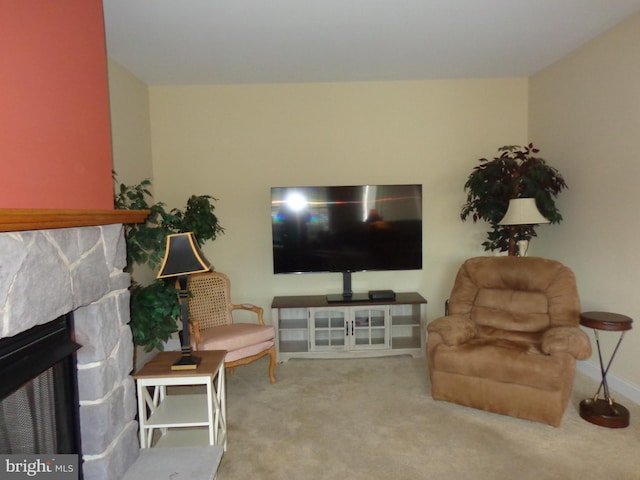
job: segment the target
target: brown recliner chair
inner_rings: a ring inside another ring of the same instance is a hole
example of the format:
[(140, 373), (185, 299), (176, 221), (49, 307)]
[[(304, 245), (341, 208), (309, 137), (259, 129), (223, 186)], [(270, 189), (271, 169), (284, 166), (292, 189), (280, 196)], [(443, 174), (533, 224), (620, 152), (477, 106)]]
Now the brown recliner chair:
[(467, 260), (459, 270), (448, 303), (448, 315), (428, 323), (427, 358), (433, 398), (502, 414), (559, 426), (573, 388), (576, 359), (587, 359), (591, 354), (591, 345), (587, 335), (579, 327), (580, 304), (574, 274), (570, 269), (556, 261), (532, 257), (478, 257)]

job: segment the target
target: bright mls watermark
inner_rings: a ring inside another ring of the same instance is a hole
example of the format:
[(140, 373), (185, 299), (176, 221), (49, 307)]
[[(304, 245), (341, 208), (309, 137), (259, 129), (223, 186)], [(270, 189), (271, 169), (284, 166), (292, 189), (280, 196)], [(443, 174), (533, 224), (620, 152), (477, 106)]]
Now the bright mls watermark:
[(50, 480), (76, 480), (79, 478), (78, 463), (78, 454), (56, 454), (52, 455), (40, 454), (0, 454), (0, 480), (11, 479), (40, 479), (44, 478)]

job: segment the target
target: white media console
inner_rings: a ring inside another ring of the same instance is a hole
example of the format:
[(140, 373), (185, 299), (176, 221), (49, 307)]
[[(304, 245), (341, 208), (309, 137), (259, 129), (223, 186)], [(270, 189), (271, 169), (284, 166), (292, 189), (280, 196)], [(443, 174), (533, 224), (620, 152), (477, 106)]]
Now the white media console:
[(344, 358), (385, 356), (407, 354), (415, 356), (423, 356), (425, 347), (426, 300), (419, 294), (414, 292), (396, 293), (395, 300), (382, 300), (378, 301), (365, 299), (337, 302), (333, 301), (329, 302), (326, 295), (284, 296), (274, 297), (272, 304), (272, 316), (277, 333), (276, 338), (276, 345), (279, 361), (287, 361), (292, 358)]

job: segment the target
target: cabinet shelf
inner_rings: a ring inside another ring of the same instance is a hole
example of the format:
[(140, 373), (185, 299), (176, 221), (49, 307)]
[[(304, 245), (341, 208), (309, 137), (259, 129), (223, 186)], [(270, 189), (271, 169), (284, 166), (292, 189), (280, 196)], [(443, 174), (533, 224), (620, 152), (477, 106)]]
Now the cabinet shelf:
[(415, 349), (420, 348), (420, 339), (411, 337), (401, 337), (393, 339), (392, 348), (393, 350), (406, 349)]
[(392, 326), (420, 326), (420, 321), (413, 316), (397, 315), (392, 317)]
[(306, 329), (308, 326), (308, 322), (307, 318), (298, 318), (294, 319), (287, 319), (281, 321), (280, 329)]
[(279, 351), (283, 353), (308, 352), (308, 341), (279, 341)]

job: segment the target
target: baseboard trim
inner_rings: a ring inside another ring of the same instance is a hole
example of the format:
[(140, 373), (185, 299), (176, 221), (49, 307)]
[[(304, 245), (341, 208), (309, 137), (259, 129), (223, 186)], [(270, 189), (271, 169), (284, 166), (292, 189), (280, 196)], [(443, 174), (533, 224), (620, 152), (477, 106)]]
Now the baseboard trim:
[[(617, 392), (633, 401), (635, 403), (640, 404), (640, 387), (608, 372), (607, 377), (608, 384), (610, 389)], [(599, 365), (588, 361), (577, 362), (577, 370), (599, 382), (602, 379)]]

